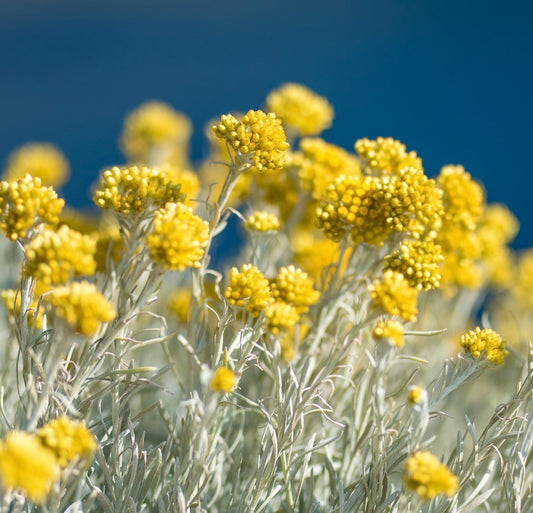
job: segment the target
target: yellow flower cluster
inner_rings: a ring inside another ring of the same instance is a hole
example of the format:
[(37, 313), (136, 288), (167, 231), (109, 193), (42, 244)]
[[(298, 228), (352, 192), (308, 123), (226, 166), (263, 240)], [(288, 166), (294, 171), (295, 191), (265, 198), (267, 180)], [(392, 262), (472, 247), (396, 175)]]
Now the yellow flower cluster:
[(458, 478), (449, 470), (447, 466), (440, 462), (437, 457), (428, 451), (420, 451), (411, 455), (407, 460), (404, 479), (406, 487), (414, 491), (424, 500), (430, 500), (440, 494), (445, 494), (451, 497), (457, 492), (459, 484)]
[[(44, 293), (49, 291), (49, 286), (44, 285), (41, 281), (37, 281), (32, 296), (27, 314), (28, 326), (35, 322), (35, 328), (40, 329), (42, 328), (43, 318), (43, 312), (42, 308), (39, 308), (39, 302), (41, 297)], [(17, 316), (20, 315), (21, 303), (20, 291), (12, 289), (0, 291), (0, 296), (8, 313), (11, 316), (14, 312)]]
[(506, 345), (499, 334), (491, 329), (482, 329), (476, 326), (475, 330), (470, 330), (461, 337), (460, 343), (466, 353), (470, 354), (476, 359), (483, 357), (494, 364), (499, 365), (503, 363), (505, 358), (509, 353), (505, 347)]
[(373, 337), (378, 340), (385, 340), (394, 346), (399, 348), (403, 347), (404, 343), (403, 337), (404, 333), (403, 325), (399, 322), (394, 320), (380, 320), (376, 325), (373, 331)]
[(64, 468), (78, 459), (86, 459), (91, 458), (97, 447), (95, 439), (83, 422), (78, 421), (74, 421), (65, 416), (62, 416), (51, 421), (37, 431), (37, 435), (40, 439), (42, 444), (53, 452), (60, 466)]
[(64, 283), (73, 277), (94, 274), (96, 267), (96, 262), (94, 258), (96, 247), (96, 242), (94, 238), (88, 235), (83, 235), (63, 224), (57, 231), (46, 228), (31, 241), (26, 250), (26, 260), (24, 266), (24, 274), (32, 276), (41, 281), (45, 285), (57, 283)]
[(261, 232), (265, 232), (278, 231), (280, 228), (280, 221), (278, 217), (274, 214), (266, 211), (255, 211), (254, 213), (247, 217), (245, 224), (246, 229), (253, 231)]
[(409, 388), (408, 393), (408, 397), (407, 399), (409, 404), (412, 405), (420, 404), (425, 393), (425, 390), (419, 386), (414, 385)]
[(228, 393), (232, 391), (236, 384), (236, 380), (235, 373), (231, 370), (226, 367), (219, 367), (214, 373), (211, 380), (210, 386), (213, 391), (218, 392)]
[(533, 249), (522, 251), (518, 256), (515, 280), (512, 285), (511, 290), (512, 294), (522, 309), (531, 311), (533, 308)]
[(34, 177), (39, 177), (45, 186), (59, 187), (68, 180), (70, 171), (68, 161), (61, 151), (51, 144), (39, 143), (28, 143), (16, 149), (9, 155), (7, 164), (2, 177), (7, 181), (11, 181), (21, 179), (28, 174)]
[(305, 138), (300, 141), (299, 151), (293, 154), (290, 164), (298, 170), (298, 175), (303, 189), (311, 191), (314, 199), (321, 199), (330, 183), (342, 175), (347, 176), (357, 176), (361, 174), (360, 165), (355, 155), (349, 153), (345, 150), (333, 144), (328, 143), (319, 138)]
[(60, 477), (61, 469), (81, 458), (86, 460), (91, 457), (96, 448), (96, 442), (94, 438), (82, 422), (72, 421), (66, 417), (60, 417), (43, 426), (37, 433), (32, 433), (20, 431), (10, 431), (0, 443), (0, 480), (1, 486), (4, 491), (14, 490), (20, 492), (28, 499), (36, 504), (40, 505), (44, 503), (54, 484)]
[(64, 200), (57, 197), (56, 192), (50, 187), (43, 187), (39, 178), (26, 175), (22, 178), (11, 182), (4, 181), (0, 182), (0, 227), (7, 237), (13, 241), (19, 238), (24, 238), (30, 229), (41, 222), (56, 224), (59, 220), (59, 216), (64, 205)]
[(102, 209), (110, 208), (121, 214), (132, 215), (138, 215), (151, 208), (159, 208), (168, 202), (179, 202), (185, 199), (179, 184), (175, 184), (167, 180), (164, 172), (154, 168), (143, 166), (139, 167), (135, 166), (122, 168), (116, 166), (103, 172), (100, 184), (94, 195), (94, 202)]
[(280, 268), (276, 279), (271, 282), (272, 295), (275, 300), (284, 302), (294, 306), (299, 314), (306, 313), (311, 305), (316, 303), (320, 297), (320, 293), (313, 288), (313, 280), (308, 274), (292, 265)]
[(161, 171), (165, 176), (168, 181), (181, 186), (181, 191), (185, 196), (185, 200), (182, 202), (191, 207), (194, 202), (190, 200), (196, 199), (200, 190), (200, 181), (197, 174), (194, 172), (175, 165), (166, 164), (161, 167)]
[(44, 299), (45, 304), (50, 307), (53, 316), (60, 318), (68, 324), (73, 331), (88, 336), (94, 336), (101, 322), (111, 322), (117, 315), (112, 306), (98, 290), (95, 285), (86, 281), (74, 282), (53, 289)]
[(187, 267), (199, 268), (209, 238), (209, 230), (208, 223), (192, 213), (192, 209), (181, 203), (168, 203), (155, 213), (152, 231), (146, 239), (153, 260), (168, 269), (182, 271)]
[(401, 243), (398, 250), (385, 257), (385, 261), (384, 270), (392, 270), (402, 273), (407, 280), (410, 286), (425, 291), (439, 287), (441, 277), (440, 264), (443, 259), (442, 252), (440, 246), (431, 240), (425, 241), (409, 240)]
[(174, 110), (171, 106), (159, 101), (149, 101), (144, 103), (126, 117), (121, 138), (121, 148), (128, 159), (132, 161), (142, 161), (152, 163), (160, 163), (168, 161), (169, 159), (180, 160), (181, 155), (172, 155), (177, 152), (183, 153), (190, 137), (192, 130), (191, 121), (183, 114)]
[(399, 316), (408, 321), (415, 321), (418, 313), (417, 308), (417, 302), (418, 290), (410, 286), (406, 278), (400, 273), (390, 270), (388, 270), (383, 273), (382, 279), (376, 281), (368, 287), (372, 299), (375, 305), (382, 308), (387, 314)]
[(180, 322), (186, 322), (190, 303), (191, 299), (191, 290), (188, 288), (178, 288), (173, 292), (168, 301), (167, 306), (170, 312), (175, 315)]
[(367, 138), (357, 140), (355, 144), (355, 150), (368, 164), (370, 168), (387, 173), (395, 173), (404, 167), (409, 166), (422, 169), (422, 164), (421, 160), (414, 151), (407, 152), (405, 145), (400, 142), (389, 137), (385, 138), (379, 137), (375, 140), (370, 140)]
[(277, 300), (267, 305), (265, 312), (265, 317), (267, 321), (267, 327), (270, 332), (276, 335), (280, 334), (280, 332), (285, 331), (295, 326), (299, 320), (300, 315), (297, 308), (293, 305), (280, 300)]
[(273, 113), (265, 114), (262, 110), (255, 111), (251, 110), (239, 120), (230, 114), (221, 116), (220, 122), (212, 127), (217, 137), (224, 140), (243, 158), (250, 159), (256, 171), (274, 171), (281, 170), (285, 164), (285, 153), (289, 146), (280, 120)]
[(306, 136), (318, 134), (331, 126), (334, 114), (333, 109), (327, 99), (315, 93), (304, 85), (293, 83), (286, 83), (270, 93), (266, 100), (266, 108), (269, 112), (273, 112), (282, 120), (284, 125), (289, 132), (293, 132), (297, 136), (302, 135)]
[(224, 294), (230, 305), (246, 309), (252, 316), (256, 317), (263, 311), (272, 300), (271, 292), (268, 280), (264, 277), (263, 273), (254, 265), (246, 264), (242, 266), (240, 271), (234, 267), (230, 271), (229, 283)]

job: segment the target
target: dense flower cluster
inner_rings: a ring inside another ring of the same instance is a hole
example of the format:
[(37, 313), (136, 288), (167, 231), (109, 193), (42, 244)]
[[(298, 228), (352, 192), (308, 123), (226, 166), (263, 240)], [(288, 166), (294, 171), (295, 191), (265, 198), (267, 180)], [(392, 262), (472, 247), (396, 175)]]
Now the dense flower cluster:
[(262, 272), (255, 266), (248, 264), (244, 264), (239, 271), (235, 266), (230, 271), (229, 283), (224, 294), (230, 305), (244, 308), (256, 318), (272, 300), (272, 296), (268, 280), (264, 276)]
[(39, 178), (26, 175), (22, 178), (11, 182), (4, 181), (0, 182), (0, 227), (9, 239), (14, 240), (25, 237), (28, 231), (36, 225), (43, 222), (55, 225), (59, 220), (59, 216), (64, 205), (64, 200), (57, 197), (56, 192), (50, 187), (43, 187)]
[(276, 215), (266, 211), (257, 211), (246, 218), (245, 227), (249, 230), (260, 232), (266, 232), (275, 231), (279, 230), (280, 226), (280, 220)]
[(257, 171), (274, 171), (281, 170), (285, 163), (285, 153), (289, 146), (280, 120), (273, 113), (265, 114), (262, 110), (255, 111), (251, 110), (239, 120), (231, 114), (221, 116), (220, 122), (212, 127), (217, 137), (224, 140), (243, 158), (249, 158), (250, 162)]
[(55, 288), (45, 297), (45, 304), (50, 307), (53, 315), (63, 320), (70, 326), (73, 331), (89, 336), (94, 335), (102, 322), (111, 322), (117, 315), (113, 307), (97, 289), (95, 285), (86, 281), (74, 282)]
[(400, 273), (390, 270), (388, 270), (383, 273), (382, 279), (376, 281), (368, 288), (375, 305), (382, 308), (387, 314), (399, 316), (408, 321), (415, 321), (417, 317), (417, 304), (418, 290), (410, 286), (408, 280)]
[(470, 330), (461, 337), (460, 343), (466, 353), (470, 354), (477, 359), (482, 357), (491, 362), (497, 365), (503, 364), (505, 358), (509, 353), (505, 347), (506, 345), (499, 334), (491, 329), (482, 329), (478, 326), (474, 330)]
[[(41, 296), (50, 290), (50, 286), (44, 285), (41, 281), (37, 281), (28, 307), (27, 316), (28, 325), (34, 324), (37, 329), (41, 329), (43, 324), (43, 310), (40, 306)], [(0, 291), (0, 296), (6, 309), (10, 316), (14, 313), (17, 316), (21, 314), (21, 294), (19, 290), (8, 289)]]
[(422, 169), (422, 164), (421, 160), (414, 151), (407, 152), (404, 144), (390, 137), (385, 138), (379, 137), (375, 140), (370, 140), (366, 138), (357, 140), (355, 144), (355, 149), (360, 156), (367, 162), (370, 168), (387, 173), (396, 173), (404, 167), (409, 166), (416, 167)]
[(282, 301), (294, 306), (299, 314), (306, 313), (310, 305), (314, 304), (320, 299), (320, 293), (313, 288), (313, 280), (308, 274), (292, 265), (280, 268), (276, 279), (271, 282), (272, 295), (275, 300)]
[(51, 144), (39, 143), (28, 143), (16, 149), (9, 155), (6, 167), (4, 170), (3, 177), (6, 181), (12, 181), (24, 178), (28, 174), (41, 180), (43, 185), (55, 187), (59, 187), (68, 180), (70, 171), (68, 161), (61, 151)]
[(83, 235), (63, 224), (57, 231), (46, 228), (31, 241), (26, 251), (26, 260), (24, 268), (25, 273), (41, 281), (45, 285), (57, 283), (64, 283), (73, 277), (94, 274), (96, 267), (96, 262), (94, 258), (96, 247), (96, 242), (94, 238), (88, 235)]
[(146, 240), (153, 260), (168, 269), (181, 271), (188, 267), (199, 267), (209, 238), (209, 230), (208, 223), (192, 213), (192, 209), (181, 203), (168, 203), (155, 213), (152, 232), (148, 235)]
[(285, 127), (296, 135), (302, 135), (306, 136), (318, 134), (331, 126), (334, 114), (333, 109), (327, 99), (315, 93), (303, 85), (295, 83), (286, 83), (271, 92), (266, 99), (266, 107), (269, 112), (274, 112), (283, 122)]
[(94, 195), (95, 204), (103, 209), (110, 208), (121, 214), (130, 215), (138, 215), (148, 209), (159, 208), (168, 202), (181, 202), (185, 197), (181, 190), (181, 186), (168, 181), (164, 172), (154, 168), (143, 166), (134, 166), (125, 168), (115, 167), (104, 171), (99, 186)]
[(293, 305), (282, 301), (276, 300), (268, 305), (265, 310), (265, 317), (267, 321), (267, 327), (270, 332), (274, 334), (279, 334), (279, 333), (295, 326), (299, 319), (299, 313), (297, 308)]
[(380, 320), (373, 329), (373, 337), (377, 340), (384, 340), (388, 342), (392, 345), (399, 348), (403, 347), (404, 343), (403, 337), (404, 335), (403, 323), (393, 320)]
[(227, 393), (231, 392), (236, 385), (236, 379), (235, 374), (232, 370), (225, 367), (219, 367), (214, 373), (211, 380), (210, 385), (211, 389), (216, 392), (222, 392)]
[(179, 166), (168, 164), (161, 166), (161, 171), (168, 181), (181, 186), (180, 192), (185, 195), (184, 203), (189, 206), (193, 206), (194, 200), (197, 198), (200, 191), (200, 181), (197, 173)]
[(441, 463), (435, 455), (428, 451), (420, 451), (413, 454), (408, 458), (405, 469), (405, 476), (404, 478), (406, 487), (414, 491), (424, 500), (430, 500), (440, 494), (445, 494), (451, 497), (457, 492), (459, 484), (458, 478), (449, 470), (447, 466)]

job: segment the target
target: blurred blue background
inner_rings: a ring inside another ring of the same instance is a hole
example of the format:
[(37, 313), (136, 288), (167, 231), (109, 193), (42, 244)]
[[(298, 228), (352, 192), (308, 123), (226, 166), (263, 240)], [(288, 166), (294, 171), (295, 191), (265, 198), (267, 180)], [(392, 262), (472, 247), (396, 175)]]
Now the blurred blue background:
[(146, 99), (161, 99), (189, 115), (196, 126), (192, 144), (193, 159), (201, 158), (204, 147), (203, 126), (211, 117), (230, 111), (261, 107), (267, 92), (286, 81), (301, 82), (328, 98), (337, 111), (334, 126), (323, 137), (350, 150), (358, 137), (393, 136), (421, 155), (428, 175), (434, 175), (445, 163), (461, 164), (485, 184), (489, 201), (505, 202), (518, 217), (522, 227), (514, 247), (533, 246), (533, 230), (528, 222), (533, 181), (530, 152), (533, 73), (531, 67), (533, 44), (530, 27), (533, 11), (530, 2), (385, 0), (271, 0), (119, 1), (0, 0), (0, 160), (25, 141), (51, 141), (66, 153), (73, 167), (73, 177), (61, 192), (70, 204), (84, 206), (91, 204), (89, 189), (102, 167), (124, 162), (116, 144), (125, 114)]

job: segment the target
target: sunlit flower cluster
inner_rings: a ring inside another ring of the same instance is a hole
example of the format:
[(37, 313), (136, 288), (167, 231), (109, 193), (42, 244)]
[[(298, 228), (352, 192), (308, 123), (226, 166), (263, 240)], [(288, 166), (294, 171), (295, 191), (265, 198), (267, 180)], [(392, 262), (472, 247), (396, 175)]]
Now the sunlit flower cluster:
[(260, 232), (270, 232), (279, 230), (280, 226), (280, 221), (278, 217), (274, 214), (266, 211), (256, 211), (246, 218), (245, 227), (249, 230)]
[(471, 354), (475, 359), (483, 358), (497, 365), (503, 364), (505, 357), (510, 353), (505, 349), (506, 344), (498, 333), (489, 328), (483, 329), (477, 326), (474, 330), (470, 330), (461, 337), (461, 345), (466, 353)]
[(282, 301), (294, 306), (298, 313), (302, 314), (308, 311), (310, 305), (314, 304), (320, 299), (320, 293), (313, 288), (313, 280), (308, 274), (292, 265), (280, 268), (277, 277), (271, 283), (272, 296), (278, 301)]
[(226, 367), (219, 367), (214, 373), (211, 380), (210, 385), (211, 389), (216, 392), (220, 392), (227, 393), (231, 392), (236, 385), (237, 380), (234, 372)]
[(264, 276), (262, 272), (254, 265), (244, 264), (240, 270), (234, 267), (230, 270), (229, 282), (224, 294), (230, 305), (243, 308), (256, 317), (263, 311), (272, 300), (272, 296), (268, 280)]
[(380, 320), (373, 329), (373, 337), (377, 340), (383, 340), (388, 342), (392, 345), (399, 348), (403, 347), (404, 343), (403, 337), (404, 335), (403, 323), (393, 320)]
[(197, 173), (179, 166), (169, 164), (161, 166), (161, 171), (165, 176), (168, 181), (181, 186), (180, 192), (185, 195), (184, 203), (189, 206), (194, 207), (194, 200), (197, 198), (200, 191), (200, 181)]
[(364, 138), (357, 140), (355, 144), (355, 150), (368, 164), (370, 168), (387, 173), (396, 173), (404, 167), (409, 166), (422, 169), (422, 164), (421, 160), (414, 151), (406, 152), (406, 146), (400, 142), (390, 137), (379, 137), (375, 140), (371, 140)]
[(399, 316), (408, 321), (415, 321), (417, 317), (417, 304), (418, 290), (410, 286), (408, 281), (401, 273), (390, 270), (388, 270), (383, 273), (382, 279), (376, 281), (369, 286), (370, 294), (376, 306), (381, 307), (387, 314)]
[(276, 300), (268, 305), (265, 310), (265, 317), (267, 321), (267, 326), (269, 331), (274, 334), (279, 334), (279, 333), (295, 326), (299, 319), (300, 315), (297, 308), (293, 305), (280, 300)]
[[(43, 325), (43, 308), (40, 306), (41, 296), (50, 290), (50, 286), (44, 285), (41, 281), (37, 281), (35, 285), (31, 300), (25, 313), (27, 316), (28, 325), (34, 324), (36, 329), (41, 329)], [(0, 296), (9, 315), (19, 316), (21, 313), (21, 290), (7, 289), (0, 292)]]

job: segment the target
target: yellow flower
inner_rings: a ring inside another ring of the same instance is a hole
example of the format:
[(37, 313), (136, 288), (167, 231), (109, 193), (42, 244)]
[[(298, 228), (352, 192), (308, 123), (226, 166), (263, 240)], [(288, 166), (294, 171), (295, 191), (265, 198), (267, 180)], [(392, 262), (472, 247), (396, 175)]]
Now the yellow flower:
[(411, 405), (421, 404), (423, 396), (425, 394), (425, 390), (423, 388), (414, 385), (409, 388), (408, 395), (408, 403)]
[(152, 232), (146, 238), (151, 256), (155, 262), (170, 270), (182, 271), (187, 267), (200, 267), (202, 258), (209, 239), (209, 230), (208, 223), (192, 213), (192, 209), (181, 203), (168, 203), (155, 213)]
[(257, 171), (274, 171), (282, 169), (285, 163), (285, 153), (289, 146), (280, 120), (273, 113), (267, 114), (260, 110), (256, 111), (250, 110), (240, 121), (231, 114), (223, 115), (219, 123), (213, 126), (216, 136), (224, 140), (244, 159), (248, 159)]
[(441, 463), (435, 455), (428, 451), (420, 451), (411, 455), (407, 460), (404, 479), (406, 487), (414, 491), (424, 500), (430, 500), (440, 494), (445, 494), (451, 497), (457, 492), (459, 484), (457, 476), (450, 472), (447, 466)]
[(408, 321), (415, 321), (418, 313), (417, 308), (417, 300), (418, 290), (410, 286), (406, 278), (400, 273), (390, 270), (383, 272), (382, 279), (374, 282), (369, 288), (370, 294), (376, 306), (380, 307), (387, 313), (391, 315), (397, 315)]
[(184, 200), (184, 195), (181, 191), (180, 185), (168, 181), (164, 172), (157, 169), (144, 166), (140, 167), (134, 166), (126, 168), (114, 167), (103, 172), (99, 188), (94, 195), (94, 202), (102, 209), (110, 208), (121, 214), (130, 215), (138, 215), (147, 210), (159, 208), (168, 202), (178, 202)]
[(99, 272), (106, 272), (107, 264), (108, 255), (112, 263), (116, 264), (120, 259), (124, 253), (125, 250), (123, 241), (118, 226), (112, 225), (106, 225), (92, 234), (96, 242), (96, 247), (94, 256), (96, 263), (96, 270)]
[(295, 83), (286, 83), (270, 93), (266, 100), (266, 108), (269, 112), (273, 112), (281, 119), (288, 130), (293, 132), (297, 135), (316, 135), (320, 133), (331, 126), (334, 114), (333, 109), (327, 99), (315, 93), (303, 85)]
[(265, 312), (265, 317), (267, 321), (267, 327), (270, 332), (276, 335), (282, 331), (286, 331), (295, 326), (299, 319), (299, 314), (296, 307), (282, 301), (275, 301), (266, 306)]
[(65, 416), (62, 416), (51, 421), (38, 430), (37, 435), (40, 439), (43, 445), (52, 451), (55, 455), (60, 466), (64, 468), (77, 459), (82, 459), (87, 460), (91, 458), (97, 446), (94, 438), (83, 422), (78, 421), (74, 421)]
[(422, 290), (428, 290), (439, 287), (441, 275), (440, 264), (444, 258), (443, 258), (440, 246), (432, 241), (423, 241), (409, 240), (401, 243), (398, 250), (385, 257), (385, 263), (384, 270), (392, 270), (402, 273), (407, 280), (410, 286)]
[(414, 151), (408, 153), (404, 144), (390, 137), (385, 138), (379, 137), (375, 140), (371, 140), (364, 138), (356, 141), (355, 148), (357, 152), (368, 164), (373, 169), (382, 171), (388, 174), (398, 172), (402, 167), (411, 166), (422, 170), (422, 164), (421, 160)]
[(57, 283), (64, 283), (73, 277), (94, 274), (96, 267), (94, 256), (96, 248), (96, 243), (93, 237), (81, 234), (63, 224), (57, 231), (46, 229), (32, 240), (26, 251), (26, 260), (24, 266), (24, 272), (28, 275), (32, 276), (41, 281), (46, 285)]
[(58, 187), (65, 183), (68, 179), (70, 173), (68, 161), (61, 151), (51, 144), (41, 143), (28, 143), (16, 149), (9, 155), (7, 165), (3, 174), (3, 178), (8, 181), (17, 180), (22, 178), (27, 174), (40, 178), (43, 184), (47, 186)]
[(511, 292), (515, 299), (522, 309), (529, 310), (533, 310), (533, 249), (529, 249), (519, 253), (518, 258), (515, 280), (511, 288)]
[(194, 206), (194, 201), (198, 196), (200, 188), (200, 182), (197, 174), (194, 172), (175, 165), (166, 164), (161, 166), (162, 173), (166, 176), (167, 180), (175, 184), (179, 184), (181, 188), (181, 191), (185, 196), (184, 204), (188, 206)]
[[(44, 285), (41, 281), (37, 281), (33, 293), (27, 314), (28, 315), (27, 320), (29, 326), (33, 323), (35, 323), (35, 329), (41, 329), (43, 321), (43, 309), (40, 307), (39, 302), (42, 295), (50, 290), (50, 286)], [(21, 299), (20, 292), (12, 289), (0, 291), (0, 295), (10, 318), (14, 312), (17, 316), (20, 315)]]
[(320, 293), (313, 288), (313, 280), (309, 275), (300, 269), (292, 266), (280, 268), (277, 278), (271, 284), (272, 295), (274, 299), (285, 302), (294, 306), (299, 314), (307, 312), (309, 306), (316, 303), (320, 297)]
[(242, 265), (240, 272), (235, 266), (230, 271), (229, 283), (224, 294), (230, 305), (244, 308), (256, 318), (272, 300), (271, 292), (268, 281), (257, 267), (249, 264)]
[(121, 138), (121, 149), (130, 161), (144, 161), (152, 164), (165, 162), (172, 158), (176, 152), (184, 152), (192, 131), (191, 121), (183, 114), (174, 110), (171, 106), (159, 101), (149, 101), (144, 103), (126, 117)]
[(229, 369), (225, 367), (219, 367), (214, 373), (210, 383), (211, 389), (215, 392), (221, 392), (228, 393), (232, 391), (236, 384), (236, 378), (234, 372)]
[(13, 489), (22, 492), (28, 499), (37, 504), (42, 504), (48, 495), (54, 482), (59, 478), (59, 467), (54, 452), (43, 446), (37, 435), (19, 431), (11, 431), (0, 443), (0, 480), (2, 488), (7, 491)]
[(503, 363), (505, 358), (509, 353), (505, 348), (505, 343), (499, 334), (491, 329), (482, 329), (476, 326), (475, 330), (470, 330), (461, 337), (461, 345), (466, 353), (471, 354), (474, 358), (478, 359), (482, 357), (495, 364), (499, 365)]
[(191, 289), (187, 288), (178, 288), (173, 292), (168, 301), (167, 307), (174, 316), (175, 314), (179, 321), (183, 323), (187, 321), (187, 317), (192, 293)]
[(65, 321), (76, 332), (89, 336), (94, 335), (98, 329), (101, 322), (110, 322), (116, 317), (116, 313), (113, 307), (97, 289), (95, 285), (85, 281), (73, 282), (66, 285), (55, 288), (44, 298), (45, 304), (50, 306), (53, 315)]
[(376, 325), (373, 331), (373, 337), (378, 340), (385, 340), (387, 341), (396, 347), (401, 348), (404, 344), (403, 338), (404, 332), (403, 326), (400, 322), (392, 320), (385, 320), (387, 321), (380, 320)]
[(39, 178), (26, 175), (22, 178), (11, 182), (4, 181), (0, 182), (0, 227), (12, 241), (25, 237), (28, 231), (38, 224), (43, 222), (55, 225), (59, 220), (59, 216), (64, 205), (64, 200), (58, 198), (56, 192), (50, 187), (43, 187)]
[(263, 211), (256, 211), (247, 218), (245, 223), (245, 227), (249, 230), (260, 232), (278, 231), (280, 227), (280, 222), (277, 216), (269, 212)]

